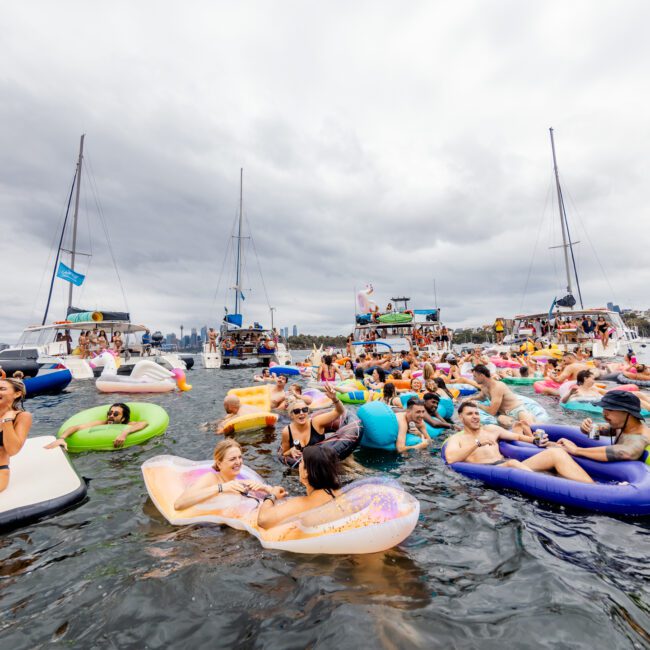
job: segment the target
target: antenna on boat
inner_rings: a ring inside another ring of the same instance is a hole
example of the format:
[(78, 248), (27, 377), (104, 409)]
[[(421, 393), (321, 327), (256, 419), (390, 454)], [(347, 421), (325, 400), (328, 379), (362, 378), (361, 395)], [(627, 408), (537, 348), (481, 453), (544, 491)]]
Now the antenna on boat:
[(238, 231), (237, 240), (238, 238), (237, 253), (236, 282), (235, 291), (235, 314), (239, 314), (239, 304), (241, 288), (240, 289), (241, 273), (241, 259), (242, 235), (243, 191), (243, 168), (240, 168), (240, 195), (239, 214)]
[(571, 255), (573, 270), (575, 276), (577, 289), (581, 307), (584, 309), (578, 277), (576, 264), (573, 249), (573, 245), (580, 242), (572, 242), (570, 235), (559, 177), (554, 141), (553, 128), (549, 128), (552, 151), (555, 178), (558, 201), (558, 206), (561, 224), (563, 244), (560, 246), (555, 246), (550, 248), (563, 248), (567, 285), (567, 289), (568, 295), (572, 297), (573, 292), (572, 285), (571, 272), (569, 264), (569, 251)]

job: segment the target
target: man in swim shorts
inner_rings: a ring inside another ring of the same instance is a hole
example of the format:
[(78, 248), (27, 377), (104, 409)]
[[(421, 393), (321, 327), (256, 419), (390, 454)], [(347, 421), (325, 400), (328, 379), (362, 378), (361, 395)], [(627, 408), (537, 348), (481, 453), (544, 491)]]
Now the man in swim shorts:
[(490, 405), (477, 404), (478, 408), (497, 418), (498, 422), (504, 426), (511, 426), (513, 421), (521, 423), (527, 435), (532, 433), (530, 426), (535, 422), (535, 417), (508, 387), (503, 382), (495, 380), (486, 366), (479, 364), (472, 369), (474, 379), (480, 388), (480, 393), (473, 398), (477, 401), (490, 400)]
[(209, 353), (216, 353), (217, 349), (216, 348), (216, 344), (217, 334), (213, 327), (210, 327), (208, 331)]
[[(504, 457), (499, 450), (498, 440), (533, 442), (533, 435), (522, 431), (519, 424), (515, 425), (518, 430), (509, 431), (497, 425), (481, 425), (478, 405), (472, 401), (466, 401), (459, 406), (458, 415), (464, 430), (451, 436), (445, 444), (445, 455), (447, 463), (464, 462), (522, 469), (527, 471), (542, 472), (553, 470), (560, 476), (568, 479), (586, 483), (593, 483), (592, 479), (563, 449), (556, 447), (545, 449), (522, 462)], [(546, 439), (541, 442), (540, 447), (549, 443)]]
[(67, 450), (66, 438), (79, 431), (103, 425), (112, 424), (124, 424), (129, 425), (113, 440), (113, 446), (116, 448), (122, 447), (128, 435), (144, 429), (148, 426), (148, 422), (144, 421), (140, 422), (130, 420), (130, 410), (129, 406), (123, 403), (114, 403), (108, 409), (106, 419), (94, 421), (79, 425), (68, 427), (57, 440), (45, 446), (48, 449), (60, 446)]
[[(563, 438), (558, 441), (558, 445), (572, 455), (603, 462), (634, 460), (640, 460), (644, 453), (646, 446), (650, 445), (650, 428), (645, 426), (639, 398), (631, 392), (623, 391), (608, 391), (596, 405), (603, 407), (603, 415), (607, 423), (599, 428), (599, 434), (612, 437), (614, 441), (613, 445), (582, 448), (571, 441)], [(588, 435), (593, 425), (592, 419), (588, 418), (582, 422), (581, 427), (582, 432)]]

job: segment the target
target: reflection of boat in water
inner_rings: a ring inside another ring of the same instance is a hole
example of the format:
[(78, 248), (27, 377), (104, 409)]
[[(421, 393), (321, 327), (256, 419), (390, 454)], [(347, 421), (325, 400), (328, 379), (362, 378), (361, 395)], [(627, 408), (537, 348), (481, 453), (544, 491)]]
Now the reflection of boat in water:
[[(550, 135), (557, 198), (563, 243), (552, 248), (562, 249), (566, 282), (566, 295), (560, 299), (554, 298), (549, 312), (519, 315), (510, 321), (505, 321), (505, 335), (502, 345), (495, 346), (498, 351), (519, 350), (530, 342), (540, 341), (543, 347), (555, 344), (561, 351), (569, 351), (579, 348), (590, 351), (595, 358), (609, 358), (625, 354), (630, 349), (637, 352), (649, 342), (639, 337), (637, 329), (626, 326), (619, 312), (604, 308), (584, 308), (573, 247), (577, 242), (572, 242), (558, 171), (552, 127)], [(583, 329), (582, 324), (589, 317), (595, 321), (601, 316), (605, 321), (601, 331), (588, 332), (590, 325)], [(577, 292), (578, 300), (574, 296), (574, 285)], [(579, 300), (580, 308), (576, 307)]]
[(292, 359), (285, 340), (273, 329), (268, 329), (256, 322), (248, 326), (243, 323), (242, 305), (245, 298), (242, 285), (242, 272), (244, 257), (242, 229), (243, 225), (243, 168), (240, 172), (240, 191), (239, 214), (237, 224), (237, 234), (231, 238), (237, 240), (235, 269), (236, 269), (235, 285), (231, 288), (234, 292), (234, 312), (229, 314), (227, 309), (219, 329), (215, 336), (213, 345), (208, 341), (204, 343), (202, 357), (204, 368), (217, 369), (224, 367), (244, 363), (267, 366), (273, 361), (281, 365), (291, 364)]
[[(41, 325), (31, 326), (25, 329), (16, 345), (0, 351), (0, 365), (4, 361), (23, 360), (36, 362), (42, 368), (55, 368), (63, 366), (69, 369), (75, 379), (91, 378), (95, 375), (91, 358), (110, 345), (114, 334), (118, 333), (123, 337), (119, 355), (120, 374), (128, 374), (137, 360), (145, 357), (169, 368), (185, 369), (185, 363), (175, 354), (164, 353), (158, 348), (143, 344), (135, 335), (148, 331), (145, 326), (131, 323), (129, 313), (112, 311), (84, 310), (73, 307), (74, 287), (80, 286), (86, 278), (75, 269), (77, 256), (91, 256), (77, 251), (77, 239), (81, 178), (83, 159), (84, 136), (82, 134), (78, 160), (54, 263), (47, 302)], [(69, 282), (66, 319), (47, 324), (48, 317), (55, 281), (57, 277)], [(106, 346), (98, 344), (92, 345), (86, 350), (79, 347), (79, 335), (83, 332), (90, 332), (97, 335), (102, 331), (106, 332)], [(70, 250), (63, 247), (66, 234), (69, 211), (74, 191), (76, 190)], [(70, 253), (69, 267), (60, 262), (61, 252)]]
[(369, 351), (382, 353), (388, 351), (399, 352), (413, 349), (429, 353), (451, 350), (453, 334), (440, 320), (440, 312), (439, 308), (409, 309), (410, 297), (393, 297), (385, 310), (381, 311), (369, 298), (374, 289), (369, 285), (357, 293), (357, 312), (355, 316), (355, 326), (353, 336), (353, 345), (362, 346)]

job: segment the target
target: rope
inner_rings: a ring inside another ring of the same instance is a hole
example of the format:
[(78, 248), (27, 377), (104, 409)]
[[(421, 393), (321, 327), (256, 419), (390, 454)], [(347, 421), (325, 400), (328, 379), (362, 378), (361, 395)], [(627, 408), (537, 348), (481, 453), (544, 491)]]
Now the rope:
[(127, 313), (130, 311), (124, 288), (117, 264), (110, 236), (99, 197), (92, 167), (89, 157), (85, 156), (87, 163), (86, 172), (92, 192), (101, 225), (105, 235), (108, 246), (110, 256), (114, 267)]
[(523, 293), (520, 308), (520, 312), (524, 312), (524, 304), (526, 297), (530, 278), (538, 244), (542, 226), (544, 222), (544, 218), (547, 208), (550, 194), (552, 187), (552, 181), (547, 190), (544, 206), (541, 216), (538, 221), (539, 225), (537, 231), (534, 247), (526, 279)]

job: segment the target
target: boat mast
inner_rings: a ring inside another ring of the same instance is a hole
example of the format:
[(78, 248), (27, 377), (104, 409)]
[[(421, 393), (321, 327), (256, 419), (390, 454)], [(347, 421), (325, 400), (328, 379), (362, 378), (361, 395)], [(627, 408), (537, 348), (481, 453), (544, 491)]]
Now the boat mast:
[[(82, 134), (80, 140), (80, 145), (76, 177), (76, 186), (75, 207), (73, 217), (73, 228), (71, 254), (71, 263), (70, 267), (74, 272), (75, 266), (76, 252), (77, 234), (78, 218), (80, 194), (81, 178), (84, 142), (85, 134)], [(68, 312), (72, 305), (73, 291), (74, 285), (71, 281), (69, 284), (68, 307)]]
[(569, 295), (573, 295), (571, 272), (569, 264), (569, 252), (570, 250), (573, 269), (576, 280), (576, 284), (581, 307), (584, 309), (573, 250), (573, 243), (570, 236), (563, 197), (560, 183), (554, 141), (554, 134), (552, 126), (549, 130), (551, 143), (558, 204), (562, 233), (563, 242), (562, 246), (564, 255), (565, 269), (567, 281), (567, 291)]
[(243, 199), (243, 168), (240, 168), (240, 204), (238, 230), (237, 260), (236, 275), (235, 298), (235, 313), (239, 315), (239, 305), (241, 290), (240, 286), (241, 276), (242, 229)]

